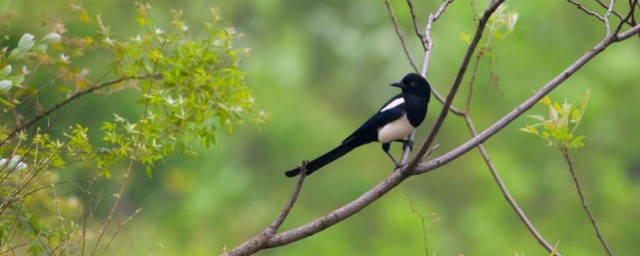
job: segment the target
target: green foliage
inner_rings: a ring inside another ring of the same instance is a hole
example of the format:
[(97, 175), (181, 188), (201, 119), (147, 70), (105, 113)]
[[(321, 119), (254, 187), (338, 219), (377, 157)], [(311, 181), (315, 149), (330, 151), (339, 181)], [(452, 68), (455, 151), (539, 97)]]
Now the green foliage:
[(579, 106), (573, 104), (566, 101), (562, 104), (552, 102), (548, 95), (539, 101), (548, 108), (548, 116), (536, 115), (530, 115), (529, 117), (540, 122), (530, 125), (519, 129), (527, 133), (535, 135), (547, 141), (549, 146), (556, 146), (564, 152), (572, 148), (576, 148), (584, 146), (584, 141), (585, 135), (575, 135), (575, 132), (581, 121), (585, 111), (590, 94), (587, 90)]
[[(77, 227), (73, 222), (65, 221), (62, 213), (67, 210), (57, 197), (47, 193), (32, 193), (33, 188), (51, 188), (55, 191), (56, 172), (77, 161), (98, 172), (89, 175), (111, 177), (110, 167), (124, 160), (136, 161), (144, 166), (148, 176), (158, 161), (178, 152), (193, 156), (197, 145), (207, 147), (218, 142), (219, 133), (231, 133), (235, 125), (247, 118), (258, 123), (264, 120), (265, 113), (254, 110), (254, 99), (246, 85), (239, 61), (248, 53), (248, 49), (235, 47), (234, 43), (241, 37), (233, 28), (223, 26), (221, 17), (215, 9), (211, 9), (211, 22), (205, 24), (204, 37), (192, 36), (190, 28), (182, 18), (182, 11), (173, 10), (169, 27), (156, 24), (147, 16), (152, 5), (136, 1), (136, 23), (141, 27), (138, 35), (122, 39), (98, 16), (93, 17), (82, 6), (74, 5), (80, 23), (93, 28), (95, 32), (78, 36), (67, 36), (67, 30), (62, 23), (54, 23), (54, 31), (41, 37), (26, 33), (22, 35), (15, 46), (11, 48), (9, 35), (5, 37), (0, 58), (0, 100), (2, 107), (0, 130), (0, 196), (3, 200), (0, 206), (0, 241), (28, 241), (30, 254), (60, 254), (62, 249), (68, 250), (73, 245), (69, 241), (76, 233)], [(117, 113), (113, 114), (113, 120), (104, 120), (100, 130), (102, 141), (92, 141), (89, 136), (89, 126), (85, 123), (75, 123), (55, 136), (48, 128), (40, 128), (37, 120), (46, 117), (60, 108), (89, 93), (112, 94), (125, 91), (137, 94), (141, 112), (135, 120), (128, 120)], [(54, 87), (65, 95), (63, 100), (49, 107), (37, 100), (49, 87)], [(108, 53), (109, 70), (86, 66), (80, 60), (86, 56), (100, 56)], [(42, 205), (40, 214), (58, 212), (58, 219), (41, 221), (32, 210), (40, 201), (57, 203)], [(26, 106), (37, 106), (37, 116), (23, 112)], [(35, 75), (50, 78), (46, 85), (40, 85)], [(0, 248), (11, 248), (11, 244), (0, 242)], [(91, 74), (107, 73), (96, 78)]]
[[(481, 40), (479, 46), (479, 56), (486, 55), (493, 59), (494, 57), (492, 52), (492, 48), (501, 41), (514, 30), (519, 15), (515, 12), (507, 12), (507, 5), (501, 5), (489, 19), (486, 30), (489, 36)], [(460, 40), (468, 44), (471, 42), (472, 36), (466, 33), (461, 33)]]

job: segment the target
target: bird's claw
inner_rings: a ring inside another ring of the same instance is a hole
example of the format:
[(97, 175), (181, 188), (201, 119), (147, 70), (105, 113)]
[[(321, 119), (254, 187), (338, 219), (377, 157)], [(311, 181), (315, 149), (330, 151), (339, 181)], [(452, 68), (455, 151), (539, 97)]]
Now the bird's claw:
[(407, 139), (403, 140), (398, 140), (403, 143), (403, 147), (409, 146), (407, 147), (409, 147), (409, 151), (412, 151), (413, 149), (414, 142), (412, 140)]

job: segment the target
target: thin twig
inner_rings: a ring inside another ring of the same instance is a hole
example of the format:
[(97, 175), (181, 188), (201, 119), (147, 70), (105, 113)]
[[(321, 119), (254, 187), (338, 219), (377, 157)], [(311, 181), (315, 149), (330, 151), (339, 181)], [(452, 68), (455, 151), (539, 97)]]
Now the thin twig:
[(609, 36), (602, 39), (601, 41), (579, 58), (562, 72), (537, 91), (534, 95), (527, 99), (522, 103), (475, 137), (445, 154), (430, 161), (418, 165), (415, 170), (415, 174), (422, 174), (433, 170), (448, 163), (484, 142), (508, 125), (535, 105), (541, 99), (565, 81), (572, 75), (580, 69), (587, 63), (610, 46), (611, 44), (625, 40), (632, 36), (640, 33), (640, 25), (636, 25), (630, 29), (615, 36)]
[(471, 106), (471, 102), (473, 94), (475, 82), (475, 79), (477, 74), (477, 70), (479, 66), (480, 60), (482, 56), (481, 52), (480, 54), (477, 54), (476, 58), (471, 75), (469, 83), (469, 90), (467, 96), (465, 107), (465, 114), (462, 116), (466, 118), (465, 119), (469, 117), (470, 110)]
[[(115, 196), (115, 200), (113, 205), (108, 216), (102, 226), (103, 226), (93, 249), (91, 255), (95, 255), (95, 253), (100, 243), (100, 242), (113, 218), (120, 201), (122, 197), (127, 183), (130, 177), (131, 171), (133, 168), (133, 164), (136, 160), (139, 148), (140, 140), (142, 136), (143, 132), (139, 132), (136, 136), (135, 142), (133, 146), (133, 150), (129, 164), (124, 175), (123, 176), (123, 180), (120, 186), (118, 193), (113, 196)], [(150, 97), (145, 97), (144, 107), (143, 114), (143, 120), (147, 119)], [(156, 75), (152, 75), (150, 81), (150, 85), (147, 93), (149, 93), (153, 87), (153, 85), (157, 78)], [(166, 36), (160, 48), (161, 54), (163, 50), (167, 41)], [(157, 64), (160, 58), (158, 57), (155, 62), (153, 73), (154, 74), (157, 67)], [(146, 122), (142, 122), (140, 126), (140, 131), (142, 131), (143, 127)]]
[(532, 96), (487, 129), (458, 147), (439, 157), (427, 162), (419, 164), (413, 170), (408, 166), (403, 167), (406, 171), (400, 171), (392, 172), (388, 177), (353, 201), (321, 217), (296, 228), (276, 234), (265, 243), (260, 243), (255, 239), (248, 240), (232, 250), (234, 254), (228, 253), (224, 255), (248, 255), (264, 249), (282, 246), (306, 238), (332, 226), (352, 216), (374, 202), (409, 177), (408, 173), (419, 174), (428, 172), (446, 164), (457, 158), (486, 141), (529, 109), (536, 103), (583, 66), (613, 43), (624, 40), (640, 32), (640, 26), (636, 26), (620, 34), (616, 37), (606, 37), (566, 69), (559, 75), (544, 86)]
[(584, 12), (589, 15), (593, 16), (597, 18), (601, 21), (605, 22), (605, 19), (597, 13), (588, 9), (581, 4), (577, 2), (574, 0), (566, 0), (570, 3), (576, 6), (576, 7)]
[[(0, 145), (2, 145), (7, 141), (12, 138), (20, 131), (30, 127), (32, 125), (38, 121), (64, 106), (70, 103), (83, 96), (105, 87), (120, 83), (121, 82), (132, 79), (161, 79), (162, 76), (158, 74), (154, 75), (134, 76), (124, 77), (100, 84), (96, 84), (93, 86), (85, 90), (76, 93), (65, 100), (57, 104), (51, 108), (39, 114), (32, 119), (15, 128), (11, 133), (4, 138)], [(109, 72), (106, 72), (105, 75), (106, 76)]]
[[(600, 6), (606, 9), (608, 9), (608, 5), (603, 2), (600, 0), (595, 0)], [(620, 19), (622, 20), (623, 18), (621, 14), (614, 9), (612, 12), (612, 13)]]
[[(426, 73), (428, 69), (428, 65), (430, 58), (430, 54), (433, 49), (433, 42), (431, 38), (431, 31), (433, 23), (443, 14), (446, 9), (454, 0), (445, 0), (440, 6), (438, 10), (437, 10), (435, 14), (431, 13), (427, 20), (427, 26), (426, 24), (424, 35), (418, 35), (421, 41), (423, 40), (426, 41), (425, 55), (423, 60), (423, 64), (421, 74), (426, 77)], [(444, 100), (441, 100), (443, 103), (444, 105)]]
[[(407, 165), (398, 171), (393, 172), (390, 176), (370, 190), (352, 202), (320, 218), (292, 230), (279, 233), (267, 239), (263, 236), (259, 235), (247, 241), (224, 255), (246, 255), (251, 254), (263, 249), (285, 245), (312, 235), (333, 225), (355, 214), (388, 192), (410, 176), (416, 166)], [(496, 4), (489, 7), (487, 12), (492, 13), (499, 4)], [(479, 26), (477, 30), (483, 30), (485, 26)], [(445, 109), (449, 109), (450, 101), (449, 106), (445, 106)], [(420, 155), (425, 156), (426, 152)]]
[(393, 10), (389, 2), (389, 0), (385, 0), (384, 2), (395, 30), (397, 36), (400, 41), (401, 44), (406, 56), (415, 72), (418, 72), (418, 68), (409, 49), (404, 37), (399, 27)]
[[(480, 152), (485, 163), (489, 169), (500, 190), (505, 198), (516, 213), (520, 219), (525, 225), (529, 231), (540, 244), (550, 253), (554, 255), (560, 256), (556, 249), (547, 242), (541, 234), (540, 234), (513, 197), (506, 186), (492, 162), (483, 144), (479, 144), (478, 149)], [(477, 136), (477, 132), (469, 115), (465, 115), (464, 118), (468, 128), (470, 132), (473, 137)]]
[[(430, 33), (432, 25), (444, 12), (447, 6), (453, 2), (453, 0), (445, 0), (435, 14), (430, 14), (424, 34), (416, 33), (421, 43), (425, 40), (427, 41), (423, 63), (421, 73), (423, 77), (427, 77), (426, 72), (428, 69), (428, 65), (430, 58), (430, 54), (433, 48), (433, 43), (430, 36)], [(393, 12), (389, 4), (388, 0), (384, 0), (392, 20), (395, 29), (410, 64), (415, 71), (415, 72), (419, 72), (414, 60), (408, 49), (406, 42), (400, 31)], [(431, 89), (432, 93), (440, 103), (444, 104), (445, 100), (437, 90), (432, 87)], [(464, 113), (451, 105), (450, 111), (455, 114), (460, 116)], [(411, 12), (413, 9), (413, 5), (409, 0), (408, 4)], [(414, 18), (414, 27), (417, 31), (417, 24)]]
[(610, 4), (609, 4), (606, 12), (604, 16), (604, 21), (605, 25), (606, 35), (608, 35), (611, 33), (610, 20), (610, 16), (613, 10), (615, 0), (610, 0)]
[(458, 73), (445, 102), (443, 108), (434, 124), (432, 129), (427, 138), (423, 143), (419, 151), (414, 158), (409, 164), (407, 169), (414, 169), (419, 163), (421, 161), (434, 140), (446, 118), (450, 107), (461, 83), (473, 54), (483, 34), (486, 25), (490, 17), (495, 11), (505, 0), (497, 0), (490, 5), (484, 13), (482, 17), (479, 21), (478, 27), (474, 36), (469, 46), (461, 64)]
[(289, 199), (280, 213), (273, 223), (260, 233), (232, 250), (223, 254), (228, 256), (241, 255), (247, 255), (252, 254), (263, 248), (276, 247), (270, 244), (270, 242), (277, 233), (277, 231), (284, 221), (293, 207), (297, 199), (300, 192), (306, 176), (306, 167), (309, 161), (304, 161), (301, 167), (301, 170), (296, 184)]
[[(453, 0), (445, 0), (438, 9), (435, 14), (430, 14), (429, 16), (424, 34), (416, 33), (422, 43), (424, 39), (429, 42), (426, 45), (425, 53), (423, 59), (423, 63), (421, 75), (426, 78), (426, 72), (428, 68), (428, 64), (430, 59), (430, 54), (434, 45), (431, 39), (431, 29), (432, 25), (444, 12), (447, 6), (453, 2)], [(404, 145), (402, 157), (400, 162), (402, 167), (409, 161), (409, 154), (413, 146), (409, 145)], [(444, 99), (435, 88), (431, 87), (432, 93), (440, 103), (444, 104), (445, 100)], [(405, 48), (409, 62), (413, 66), (415, 71), (419, 72), (412, 57)], [(461, 115), (464, 113), (453, 106), (449, 106), (449, 110), (456, 115)], [(394, 22), (394, 26), (399, 37), (404, 47), (406, 47), (405, 41), (398, 32), (399, 31), (396, 23)], [(415, 131), (408, 136), (408, 140), (413, 142), (415, 135)], [(413, 11), (413, 4), (408, 0), (410, 11)], [(393, 13), (391, 9), (389, 9), (392, 21), (394, 21)], [(415, 19), (413, 21), (414, 27), (417, 31), (417, 25)], [(384, 2), (388, 4), (388, 0)], [(390, 8), (387, 4), (387, 8)]]
[[(542, 237), (512, 196), (503, 181), (492, 162), (483, 144), (479, 144), (478, 148), (485, 163), (489, 169), (500, 190), (507, 201), (530, 232), (534, 237), (547, 251), (553, 255), (561, 256), (543, 237)], [(471, 103), (473, 95), (476, 76), (480, 61), (484, 54), (482, 49), (476, 56), (474, 65), (469, 83), (469, 91), (468, 91), (465, 109), (465, 113), (463, 116), (468, 129), (472, 137), (476, 137), (478, 135), (470, 115), (471, 111)]]
[(425, 37), (420, 31), (420, 29), (417, 23), (417, 19), (413, 5), (412, 1), (410, 0), (406, 0), (412, 18), (413, 26), (415, 33), (420, 39), (422, 46), (425, 51), (427, 50), (429, 46), (427, 41)]
[(293, 190), (289, 200), (279, 215), (276, 219), (265, 231), (267, 234), (271, 235), (275, 234), (286, 218), (296, 202), (306, 176), (306, 167), (309, 161), (304, 161), (301, 167), (299, 177), (296, 185)]
[(609, 256), (612, 256), (613, 254), (610, 248), (606, 242), (600, 231), (596, 221), (588, 205), (586, 198), (582, 192), (576, 173), (574, 168), (573, 161), (569, 155), (569, 151), (565, 148), (561, 149), (562, 154), (565, 159), (567, 163), (575, 185), (578, 194), (581, 200), (582, 206), (584, 209), (590, 220), (596, 234), (600, 242), (606, 251)]
[(103, 255), (105, 255), (108, 249), (114, 240), (117, 235), (119, 234), (125, 224), (134, 218), (142, 209), (143, 208), (138, 208), (135, 212), (131, 214), (128, 218), (123, 221), (120, 221), (117, 226), (110, 239), (107, 243), (103, 251)]
[(408, 198), (411, 210), (411, 211), (419, 217), (421, 221), (421, 225), (422, 229), (423, 240), (425, 251), (425, 255), (428, 256), (429, 256), (429, 252), (428, 248), (427, 237), (426, 231), (425, 218), (421, 213), (414, 209), (413, 202), (411, 198), (408, 193), (404, 192), (407, 197)]
[(634, 24), (635, 25), (634, 17), (635, 5), (638, 4), (638, 0), (633, 0), (633, 2), (630, 2), (630, 8), (629, 12), (626, 17), (622, 19), (616, 28), (613, 33), (614, 35), (619, 33), (622, 28), (623, 24), (628, 23)]
[[(427, 41), (427, 48), (425, 51), (421, 73), (425, 77), (427, 77), (427, 73), (430, 57), (431, 51), (433, 50), (434, 44), (431, 38), (431, 31), (433, 23), (443, 14), (446, 9), (454, 0), (445, 0), (440, 6), (435, 14), (430, 14), (428, 19), (423, 38)], [(436, 89), (432, 87), (432, 93), (439, 102), (444, 105), (445, 100)], [(459, 116), (461, 116), (465, 113), (451, 105), (449, 108), (450, 111)]]

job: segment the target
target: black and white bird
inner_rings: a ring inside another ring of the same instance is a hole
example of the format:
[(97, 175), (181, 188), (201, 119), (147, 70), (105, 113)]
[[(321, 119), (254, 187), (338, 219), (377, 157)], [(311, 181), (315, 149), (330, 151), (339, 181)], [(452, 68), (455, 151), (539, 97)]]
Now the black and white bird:
[[(382, 148), (398, 167), (399, 163), (395, 159), (389, 151), (391, 142), (397, 141), (412, 146), (412, 142), (406, 138), (412, 131), (422, 123), (426, 115), (431, 92), (430, 86), (427, 80), (419, 74), (413, 73), (409, 73), (399, 82), (392, 83), (391, 86), (397, 87), (401, 88), (402, 92), (392, 98), (382, 106), (379, 111), (369, 118), (366, 122), (350, 135), (338, 146), (332, 150), (310, 162), (306, 166), (306, 175), (310, 175), (317, 170), (339, 158), (356, 148), (365, 144), (376, 141), (382, 143)], [(300, 172), (302, 168), (298, 167), (285, 172), (286, 177), (292, 177), (297, 176)]]

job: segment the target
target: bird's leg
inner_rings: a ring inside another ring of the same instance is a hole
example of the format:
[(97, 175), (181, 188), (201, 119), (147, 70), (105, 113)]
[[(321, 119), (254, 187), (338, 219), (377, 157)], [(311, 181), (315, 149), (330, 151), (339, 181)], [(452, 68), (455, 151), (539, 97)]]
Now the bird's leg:
[(390, 143), (382, 143), (382, 148), (384, 152), (388, 155), (395, 164), (398, 169), (400, 166), (398, 162), (397, 162), (393, 156), (389, 151), (390, 147)]
[(400, 142), (401, 142), (403, 143), (403, 147), (408, 146), (409, 146), (410, 151), (414, 150), (413, 149), (414, 142), (412, 140), (408, 139), (400, 139), (395, 141)]

